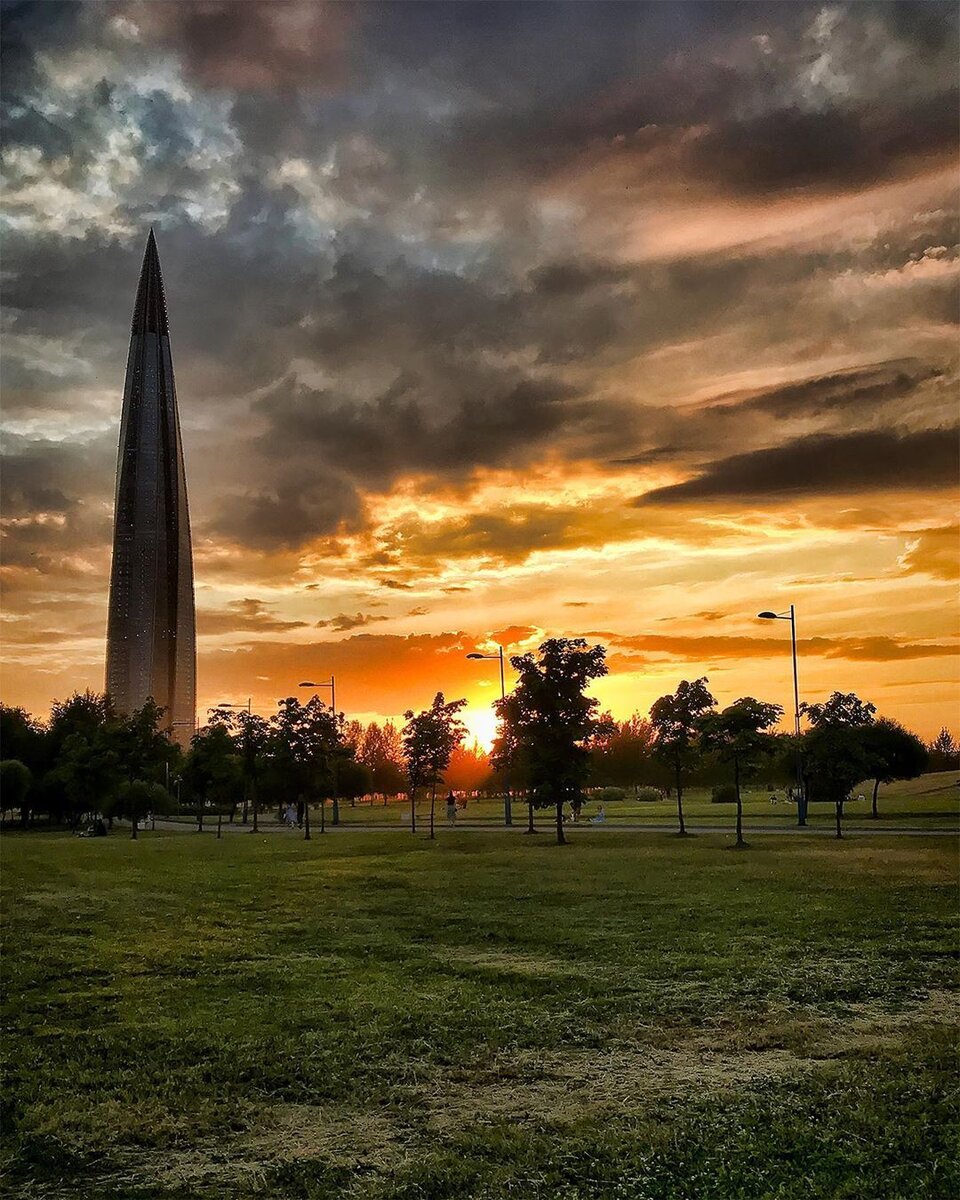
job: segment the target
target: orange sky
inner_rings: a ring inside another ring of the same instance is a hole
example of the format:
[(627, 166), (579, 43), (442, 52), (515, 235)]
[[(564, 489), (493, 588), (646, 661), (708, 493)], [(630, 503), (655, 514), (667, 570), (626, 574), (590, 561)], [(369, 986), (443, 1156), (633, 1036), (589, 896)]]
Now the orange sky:
[(610, 673), (595, 692), (621, 718), (688, 678), (706, 674), (721, 704), (750, 693), (791, 707), (789, 626), (757, 621), (758, 610), (797, 605), (803, 700), (852, 689), (929, 739), (944, 723), (958, 731), (956, 14), (952, 6), (629, 6), (540, 7), (394, 6), (390, 9), (284, 5), (211, 6), (211, 27), (194, 27), (191, 7), (126, 3), (63, 14), (35, 6), (5, 87), (10, 120), (4, 309), (3, 700), (44, 715), (52, 698), (102, 684), (115, 462), (125, 350), (146, 226), (154, 222), (165, 276), (193, 523), (199, 637), (198, 708), (250, 697), (265, 716), (303, 680), (336, 676), (339, 707), (366, 720), (428, 705), (435, 691), (469, 698), (468, 725), (488, 741), (497, 664), (466, 661), (475, 648), (524, 652), (549, 635), (582, 635), (607, 645)]

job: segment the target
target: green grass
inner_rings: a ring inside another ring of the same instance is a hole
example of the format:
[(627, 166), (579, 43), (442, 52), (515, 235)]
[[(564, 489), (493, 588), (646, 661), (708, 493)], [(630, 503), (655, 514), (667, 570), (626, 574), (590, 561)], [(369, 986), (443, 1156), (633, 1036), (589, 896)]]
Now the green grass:
[(442, 830), (438, 842), (378, 833), (320, 839), (162, 834), (83, 841), (56, 834), (10, 835), (3, 846), (5, 1100), (3, 1177), (10, 1194), (28, 1197), (218, 1198), (239, 1196), (376, 1198), (491, 1197), (642, 1200), (944, 1196), (956, 1193), (956, 852), (950, 839), (803, 840), (773, 836), (736, 855), (721, 836), (690, 839), (611, 832), (558, 848), (550, 840)]
[[(878, 798), (879, 820), (871, 819), (872, 782), (862, 784), (853, 795), (864, 794), (864, 801), (851, 800), (846, 806), (845, 819), (849, 829), (906, 826), (920, 828), (957, 828), (960, 817), (960, 775), (956, 772), (940, 772), (881, 786)], [(639, 802), (628, 796), (625, 800), (605, 803), (607, 821), (632, 825), (673, 825), (676, 821), (676, 801)], [(744, 791), (744, 819), (762, 828), (796, 825), (796, 806), (787, 803), (769, 804), (769, 790), (756, 786)], [(692, 826), (734, 826), (735, 804), (711, 804), (709, 788), (690, 788), (684, 795), (684, 816)], [(341, 824), (350, 825), (379, 824), (400, 827), (406, 822), (410, 805), (400, 800), (388, 804), (359, 802), (352, 809), (347, 802), (341, 804)], [(503, 823), (503, 803), (501, 798), (471, 799), (458, 818), (458, 823)], [(809, 816), (810, 827), (832, 828), (835, 819), (832, 804), (812, 804)], [(525, 824), (527, 810), (522, 803), (514, 805), (514, 824)], [(428, 820), (429, 802), (420, 798), (418, 805), (418, 822)], [(436, 813), (437, 825), (445, 825), (446, 819), (442, 797), (438, 797)], [(595, 813), (598, 805), (594, 799), (584, 809), (585, 820)], [(536, 819), (542, 824), (550, 824), (551, 813), (540, 813)], [(268, 823), (276, 820), (275, 810), (264, 815)], [(320, 816), (315, 809), (313, 820), (316, 825)], [(326, 816), (330, 820), (330, 804)]]

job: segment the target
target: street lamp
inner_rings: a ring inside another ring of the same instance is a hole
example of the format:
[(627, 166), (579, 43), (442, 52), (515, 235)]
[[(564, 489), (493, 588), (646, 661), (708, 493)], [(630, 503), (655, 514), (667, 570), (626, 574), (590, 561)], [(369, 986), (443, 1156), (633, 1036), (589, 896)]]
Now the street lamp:
[[(505, 699), (504, 653), (502, 645), (498, 645), (498, 654), (485, 654), (478, 652), (467, 653), (466, 658), (472, 660), (499, 660), (499, 665), (501, 688), (501, 700)], [(512, 811), (509, 782), (509, 778), (505, 777), (504, 809), (504, 820), (505, 826), (512, 826)]]
[(798, 673), (795, 606), (791, 603), (788, 612), (778, 614), (772, 611), (766, 610), (759, 613), (757, 618), (767, 620), (788, 620), (791, 625), (791, 636), (795, 708), (796, 762), (798, 806), (798, 826), (806, 826), (806, 798), (803, 785), (802, 764), (800, 741), (801, 730)]
[[(330, 707), (335, 719), (336, 717), (335, 688), (335, 678), (332, 673), (329, 681), (304, 681), (299, 684), (299, 688), (310, 688), (314, 689), (329, 687), (331, 692)], [(309, 801), (305, 799), (304, 806), (305, 832), (305, 840), (310, 840), (309, 807)], [(321, 833), (325, 833), (325, 802), (321, 797)], [(339, 809), (334, 796), (334, 824), (339, 825)]]

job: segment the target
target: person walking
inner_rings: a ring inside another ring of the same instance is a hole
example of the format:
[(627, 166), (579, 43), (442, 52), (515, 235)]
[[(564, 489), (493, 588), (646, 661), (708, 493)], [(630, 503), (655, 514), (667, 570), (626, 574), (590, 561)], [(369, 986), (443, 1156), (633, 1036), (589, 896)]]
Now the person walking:
[(456, 799), (451, 789), (446, 798), (446, 807), (447, 821), (448, 825), (454, 825), (456, 821)]

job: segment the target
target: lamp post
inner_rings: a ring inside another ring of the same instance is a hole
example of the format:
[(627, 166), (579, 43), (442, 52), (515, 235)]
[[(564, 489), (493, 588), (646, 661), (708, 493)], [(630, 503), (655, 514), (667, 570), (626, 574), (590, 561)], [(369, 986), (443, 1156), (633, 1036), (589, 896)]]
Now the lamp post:
[[(473, 660), (499, 660), (499, 666), (501, 689), (501, 700), (505, 699), (504, 653), (502, 645), (498, 645), (498, 654), (485, 654), (477, 652), (468, 653), (465, 658)], [(512, 812), (508, 772), (505, 772), (504, 817), (504, 826), (512, 826)]]
[[(331, 692), (330, 707), (336, 721), (335, 684), (335, 677), (332, 673), (329, 681), (303, 681), (298, 686), (302, 688), (310, 688), (314, 689), (329, 687)], [(304, 806), (305, 828), (305, 840), (310, 840), (309, 813), (309, 801), (305, 800)], [(334, 795), (333, 816), (333, 825), (339, 825), (339, 810), (336, 797)], [(321, 833), (325, 833), (325, 802), (321, 796)], [(336, 792), (336, 781), (334, 789)]]
[(803, 782), (800, 740), (801, 732), (796, 627), (795, 606), (791, 603), (788, 612), (778, 614), (772, 611), (766, 610), (759, 613), (757, 618), (767, 620), (789, 620), (791, 627), (791, 635), (795, 712), (796, 762), (798, 819), (798, 826), (805, 826), (807, 809), (805, 792)]

